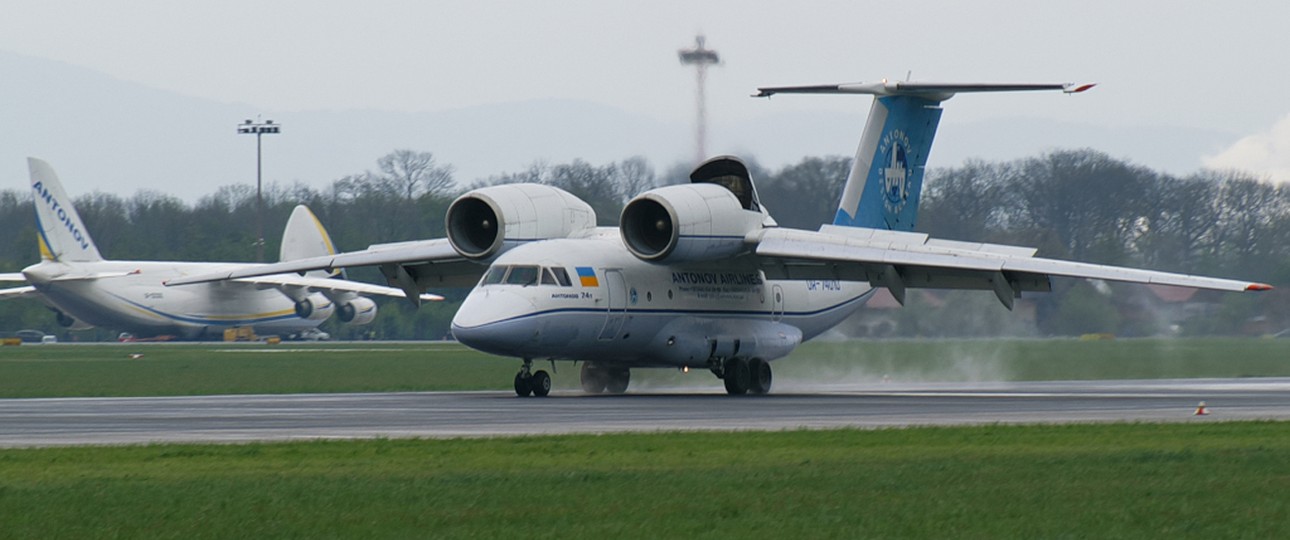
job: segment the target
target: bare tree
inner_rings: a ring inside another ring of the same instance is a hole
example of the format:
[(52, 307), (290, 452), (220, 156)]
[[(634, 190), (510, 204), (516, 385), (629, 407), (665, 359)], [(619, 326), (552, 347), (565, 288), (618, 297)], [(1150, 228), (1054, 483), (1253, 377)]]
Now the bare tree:
[(378, 160), (378, 166), (383, 174), (384, 179), (399, 185), (408, 201), (421, 193), (438, 195), (448, 191), (453, 187), (452, 169), (450, 165), (439, 166), (431, 152), (417, 152), (406, 149), (400, 149), (386, 155)]
[(645, 191), (657, 187), (657, 180), (655, 172), (644, 157), (636, 156), (622, 161), (616, 169), (617, 177), (617, 183), (620, 193), (620, 199), (625, 202)]

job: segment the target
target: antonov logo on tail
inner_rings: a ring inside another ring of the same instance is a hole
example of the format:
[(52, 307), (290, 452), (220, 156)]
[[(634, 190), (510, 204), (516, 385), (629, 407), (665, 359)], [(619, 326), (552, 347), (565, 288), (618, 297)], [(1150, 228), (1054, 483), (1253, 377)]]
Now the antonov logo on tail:
[(44, 189), (43, 182), (37, 182), (32, 185), (38, 199), (43, 199), (57, 218), (60, 223), (65, 226), (76, 242), (81, 246), (82, 250), (89, 250), (89, 243), (85, 240), (85, 236), (79, 228), (71, 219), (64, 208), (53, 197), (45, 187)]
[(879, 147), (880, 155), (888, 156), (888, 166), (882, 169), (883, 175), (882, 184), (884, 188), (884, 205), (886, 210), (891, 213), (898, 213), (902, 211), (909, 196), (909, 190), (908, 181), (909, 171), (907, 155), (910, 147), (909, 139), (903, 130), (896, 129), (888, 132), (884, 135)]

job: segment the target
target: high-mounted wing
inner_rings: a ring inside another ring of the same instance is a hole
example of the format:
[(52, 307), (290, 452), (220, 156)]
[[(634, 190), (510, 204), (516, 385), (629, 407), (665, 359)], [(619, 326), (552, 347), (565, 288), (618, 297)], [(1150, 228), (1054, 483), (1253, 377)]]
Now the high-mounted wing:
[(33, 286), (24, 286), (4, 289), (0, 289), (0, 300), (4, 299), (30, 297), (40, 296), (39, 294)]
[(1267, 284), (1034, 257), (1035, 248), (929, 239), (927, 234), (825, 225), (818, 232), (790, 229), (766, 229), (748, 237), (769, 279), (822, 279), (870, 282), (873, 286), (886, 288), (903, 304), (906, 288), (978, 289), (994, 291), (1002, 303), (1010, 309), (1023, 291), (1049, 291), (1051, 276), (1177, 286), (1228, 291), (1258, 291), (1272, 289)]
[[(342, 279), (320, 277), (300, 276), (296, 274), (278, 274), (264, 276), (233, 279), (229, 281), (253, 284), (260, 288), (303, 289), (313, 292), (336, 293), (342, 293), (346, 292), (365, 295), (377, 295), (400, 298), (406, 297), (405, 292), (401, 289)], [(423, 301), (442, 301), (443, 297), (435, 294), (421, 293), (417, 297)]]
[[(23, 286), (4, 289), (0, 289), (0, 300), (4, 299), (37, 296), (40, 294), (31, 286)], [(27, 279), (20, 273), (0, 273), (0, 282), (6, 282), (27, 283)]]
[[(443, 299), (437, 295), (424, 295), (420, 291), (429, 286), (451, 287), (470, 286), (477, 282), (486, 267), (469, 261), (457, 253), (446, 238), (373, 245), (364, 250), (276, 263), (252, 265), (216, 273), (184, 277), (165, 282), (167, 286), (230, 280), (240, 280), (260, 276), (271, 276), (285, 281), (287, 276), (279, 275), (357, 266), (378, 266), (391, 285), (397, 285), (397, 289), (372, 285), (386, 291), (398, 291), (394, 296), (405, 296), (416, 305), (423, 299)], [(267, 277), (249, 281), (262, 282)], [(384, 292), (373, 292), (373, 294), (388, 294)]]
[(545, 239), (583, 237), (595, 233), (596, 223), (595, 212), (588, 204), (569, 193), (553, 186), (521, 183), (480, 188), (465, 193), (450, 204), (445, 217), (447, 238), (372, 245), (365, 250), (262, 265), (251, 265), (227, 271), (172, 280), (166, 285), (180, 285), (276, 274), (359, 266), (378, 266), (390, 286), (398, 287), (416, 305), (420, 300), (419, 291), (434, 287), (470, 287), (477, 283), (491, 260), (504, 251), (521, 244)]

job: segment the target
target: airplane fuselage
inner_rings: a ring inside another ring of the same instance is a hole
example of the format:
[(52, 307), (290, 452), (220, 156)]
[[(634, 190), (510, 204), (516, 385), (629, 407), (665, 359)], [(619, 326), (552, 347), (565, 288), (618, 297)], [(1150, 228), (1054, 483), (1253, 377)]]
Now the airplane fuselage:
[(188, 338), (199, 338), (235, 326), (249, 326), (262, 334), (292, 334), (316, 327), (332, 313), (334, 304), (322, 294), (301, 292), (313, 308), (309, 318), (300, 318), (295, 309), (296, 302), (281, 292), (271, 288), (263, 289), (248, 283), (228, 282), (165, 288), (162, 282), (184, 276), (246, 265), (242, 263), (197, 263), (141, 261), (107, 261), (66, 263), (45, 261), (24, 269), (23, 274), (54, 308), (85, 323), (142, 335), (173, 335)]
[(673, 265), (642, 262), (625, 249), (617, 229), (600, 228), (593, 237), (536, 241), (520, 245), (498, 256), (479, 285), (466, 298), (453, 321), (453, 335), (464, 344), (489, 353), (533, 359), (569, 359), (625, 366), (707, 367), (714, 358), (742, 357), (769, 360), (785, 356), (801, 343), (833, 327), (863, 304), (873, 291), (867, 283), (836, 281), (770, 281), (752, 261), (740, 259)]

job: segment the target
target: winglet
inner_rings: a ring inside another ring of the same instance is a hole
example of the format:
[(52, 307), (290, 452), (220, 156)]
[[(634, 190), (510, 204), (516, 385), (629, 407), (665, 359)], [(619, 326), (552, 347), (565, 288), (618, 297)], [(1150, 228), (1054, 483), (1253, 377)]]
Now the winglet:
[(1095, 87), (1098, 83), (1087, 83), (1083, 84), (1068, 84), (1064, 85), (1063, 92), (1068, 94), (1081, 93)]
[(1270, 285), (1261, 283), (1252, 283), (1247, 286), (1245, 290), (1248, 291), (1267, 291), (1272, 290), (1275, 288)]

